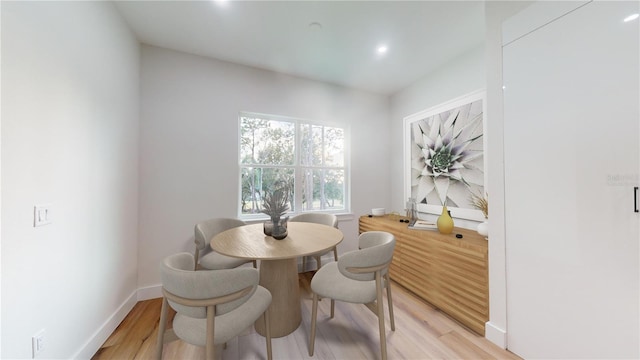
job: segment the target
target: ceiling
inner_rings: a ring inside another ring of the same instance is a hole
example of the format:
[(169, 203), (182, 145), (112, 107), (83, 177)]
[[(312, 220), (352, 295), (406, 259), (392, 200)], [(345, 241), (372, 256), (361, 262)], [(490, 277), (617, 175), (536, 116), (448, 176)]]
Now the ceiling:
[[(451, 60), (484, 43), (484, 3), (480, 1), (222, 1), (184, 1), (117, 1), (116, 6), (141, 42), (152, 45), (302, 77), (383, 94), (392, 94), (402, 89)], [(384, 54), (377, 53), (376, 48), (385, 43), (389, 50)]]

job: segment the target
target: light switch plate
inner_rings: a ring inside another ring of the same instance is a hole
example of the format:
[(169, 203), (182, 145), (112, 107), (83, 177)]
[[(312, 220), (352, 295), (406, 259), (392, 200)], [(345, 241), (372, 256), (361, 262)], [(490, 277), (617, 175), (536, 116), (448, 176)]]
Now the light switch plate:
[(41, 353), (45, 348), (45, 331), (46, 330), (42, 329), (36, 333), (32, 338), (32, 359), (35, 359), (39, 353)]
[(34, 205), (34, 227), (44, 226), (51, 223), (51, 204), (44, 204), (40, 205)]

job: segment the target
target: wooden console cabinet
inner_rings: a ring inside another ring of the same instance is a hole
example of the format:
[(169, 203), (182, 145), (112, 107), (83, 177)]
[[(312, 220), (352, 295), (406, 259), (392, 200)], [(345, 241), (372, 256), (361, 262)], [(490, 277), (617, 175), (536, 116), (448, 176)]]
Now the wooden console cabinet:
[[(436, 231), (408, 229), (407, 224), (400, 222), (398, 218), (387, 215), (379, 217), (361, 216), (359, 222), (359, 233), (370, 231), (388, 231), (396, 236), (396, 246), (390, 270), (392, 279), (479, 334), (484, 335), (484, 326), (489, 317), (488, 272), (488, 241), (473, 230), (457, 228), (451, 234), (443, 235)], [(456, 238), (455, 234), (462, 234), (463, 238)]]

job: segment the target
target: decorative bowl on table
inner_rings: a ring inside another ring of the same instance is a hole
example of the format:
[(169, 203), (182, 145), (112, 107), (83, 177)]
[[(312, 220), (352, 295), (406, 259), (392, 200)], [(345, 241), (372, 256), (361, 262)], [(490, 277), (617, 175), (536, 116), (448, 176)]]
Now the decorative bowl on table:
[(385, 208), (373, 208), (372, 211), (372, 215), (375, 216), (384, 216), (385, 214)]

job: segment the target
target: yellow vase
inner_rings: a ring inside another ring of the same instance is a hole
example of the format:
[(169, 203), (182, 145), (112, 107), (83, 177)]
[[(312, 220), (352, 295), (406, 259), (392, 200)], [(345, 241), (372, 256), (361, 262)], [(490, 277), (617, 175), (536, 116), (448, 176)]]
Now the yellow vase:
[(437, 222), (437, 227), (439, 232), (443, 234), (449, 234), (453, 231), (454, 225), (453, 220), (449, 214), (446, 206), (443, 206), (442, 214), (438, 217)]

